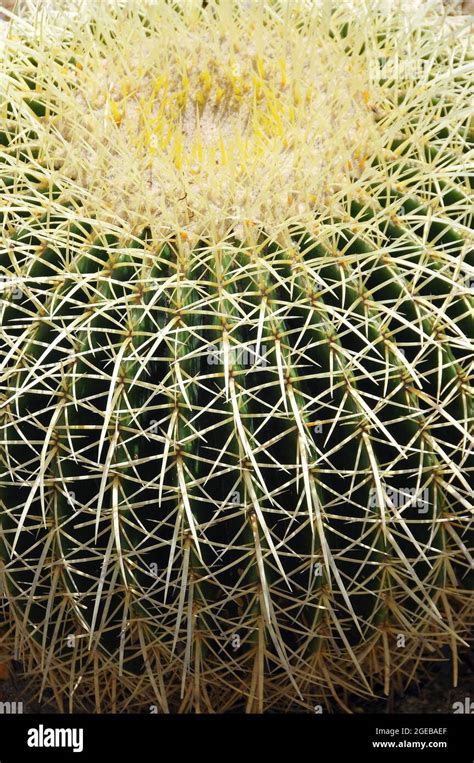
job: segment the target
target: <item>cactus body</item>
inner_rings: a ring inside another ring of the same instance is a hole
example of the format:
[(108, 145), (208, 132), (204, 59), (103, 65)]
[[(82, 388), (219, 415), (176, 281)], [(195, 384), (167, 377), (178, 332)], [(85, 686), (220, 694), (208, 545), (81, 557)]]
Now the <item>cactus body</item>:
[[(472, 620), (472, 301), (472, 131), (467, 101), (469, 45), (459, 24), (439, 38), (437, 15), (407, 32), (400, 19), (374, 13), (370, 21), (346, 9), (335, 14), (274, 3), (243, 15), (232, 2), (220, 2), (201, 11), (196, 4), (98, 12), (81, 21), (58, 19), (44, 37), (24, 25), (3, 53), (0, 182), (3, 186), (0, 342), (1, 446), (0, 468), (3, 578), (18, 651), (43, 688), (52, 687), (60, 707), (108, 709), (215, 710), (311, 709), (318, 701), (348, 709), (353, 694), (368, 696), (406, 685), (448, 645), (456, 677), (457, 650), (466, 640)], [(318, 33), (326, 96), (313, 109), (310, 89), (298, 93), (297, 83), (305, 81), (296, 51)], [(178, 79), (137, 55), (161, 34), (169, 35), (171, 61), (175, 50), (171, 27), (191, 58)], [(418, 50), (416, 81), (397, 77), (386, 63), (393, 28)], [(337, 68), (341, 91), (330, 93), (336, 50), (349, 68)], [(270, 54), (249, 45), (258, 35), (276, 42)], [(199, 38), (213, 49), (202, 62), (191, 56)], [(322, 123), (336, 103), (339, 118), (328, 132)], [(282, 156), (292, 158), (293, 174), (285, 175)], [(275, 188), (258, 194), (267, 174)], [(359, 131), (345, 130), (353, 118)], [(230, 42), (218, 36), (229, 27)]]

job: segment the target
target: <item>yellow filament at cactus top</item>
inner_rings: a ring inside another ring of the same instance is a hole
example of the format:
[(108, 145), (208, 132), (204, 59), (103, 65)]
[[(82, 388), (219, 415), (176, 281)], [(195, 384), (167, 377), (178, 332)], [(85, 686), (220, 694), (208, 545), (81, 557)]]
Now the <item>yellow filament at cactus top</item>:
[(156, 24), (150, 8), (151, 32), (132, 14), (117, 16), (104, 9), (104, 36), (80, 40), (83, 69), (77, 73), (76, 109), (65, 109), (62, 116), (70, 148), (67, 159), (75, 171), (83, 167), (82, 182), (89, 185), (93, 179), (95, 199), (99, 188), (105, 205), (133, 225), (138, 224), (144, 208), (169, 229), (185, 227), (198, 234), (213, 227), (238, 229), (245, 219), (279, 231), (286, 221), (307, 223), (313, 218), (315, 205), (329, 196), (333, 187), (345, 182), (350, 172), (362, 170), (367, 145), (375, 143), (375, 126), (367, 95), (369, 87), (365, 67), (335, 51), (327, 35), (318, 42), (318, 27), (310, 12), (287, 12), (286, 19), (259, 3), (243, 11), (230, 0), (225, 0), (203, 14), (198, 4), (183, 5), (182, 12), (157, 11)]

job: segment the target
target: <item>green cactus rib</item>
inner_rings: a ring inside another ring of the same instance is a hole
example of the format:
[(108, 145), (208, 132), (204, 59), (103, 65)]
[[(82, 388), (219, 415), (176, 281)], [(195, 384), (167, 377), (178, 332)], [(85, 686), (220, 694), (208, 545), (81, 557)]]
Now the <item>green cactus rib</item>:
[[(216, 239), (206, 230), (193, 242), (179, 230), (158, 236), (152, 219), (130, 230), (91, 207), (87, 195), (66, 176), (61, 159), (52, 163), (44, 137), (59, 108), (62, 70), (77, 64), (69, 44), (51, 63), (51, 90), (31, 99), (41, 74), (34, 55), (10, 76), (27, 89), (9, 96), (0, 137), (2, 247), (0, 251), (0, 484), (2, 576), (19, 654), (42, 690), (51, 688), (61, 709), (134, 710), (156, 705), (160, 712), (312, 709), (317, 701), (349, 711), (353, 695), (372, 696), (406, 684), (449, 646), (456, 682), (458, 653), (472, 628), (473, 306), (472, 132), (467, 111), (456, 106), (467, 80), (453, 74), (453, 98), (431, 98), (436, 79), (424, 98), (394, 89), (391, 108), (376, 117), (386, 139), (349, 186), (334, 190), (334, 210), (315, 211), (314, 230), (297, 223), (280, 233), (254, 224)], [(353, 46), (351, 26), (336, 26), (329, 35)], [(438, 116), (420, 137), (423, 110)], [(392, 109), (406, 109), (406, 117), (393, 130)]]

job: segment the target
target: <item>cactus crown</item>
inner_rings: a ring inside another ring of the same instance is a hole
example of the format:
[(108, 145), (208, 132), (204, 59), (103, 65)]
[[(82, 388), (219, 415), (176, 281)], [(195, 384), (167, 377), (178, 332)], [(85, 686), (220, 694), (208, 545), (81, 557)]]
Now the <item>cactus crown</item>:
[(242, 224), (263, 224), (275, 234), (291, 221), (309, 224), (314, 217), (314, 205), (330, 195), (335, 184), (344, 181), (348, 168), (366, 155), (366, 146), (377, 140), (369, 91), (368, 75), (363, 61), (346, 53), (327, 35), (320, 35), (318, 14), (299, 3), (282, 13), (265, 4), (253, 4), (250, 9), (225, 1), (204, 14), (197, 3), (184, 3), (179, 14), (170, 6), (150, 6), (146, 24), (140, 23), (138, 10), (128, 4), (122, 11), (103, 5), (93, 11), (93, 25), (70, 30), (68, 43), (77, 63), (57, 68), (58, 84), (53, 93), (48, 82), (52, 72), (50, 35), (45, 33), (38, 55), (37, 88), (42, 86), (55, 103), (44, 138), (49, 156), (64, 157), (61, 173), (73, 179), (81, 189), (93, 189), (89, 207), (96, 213), (99, 206), (119, 224), (129, 224), (135, 232), (155, 217), (161, 235), (184, 227), (198, 236), (205, 234), (215, 240), (232, 231), (242, 233)]

